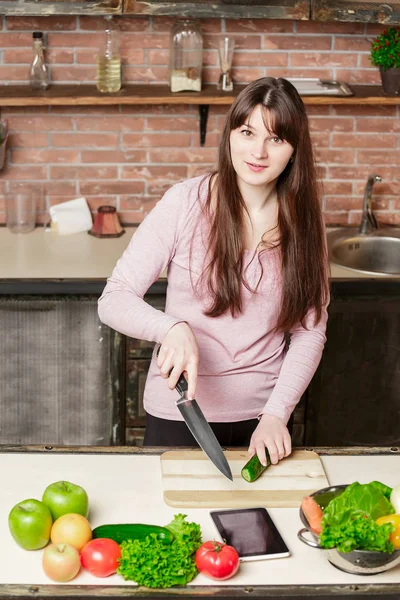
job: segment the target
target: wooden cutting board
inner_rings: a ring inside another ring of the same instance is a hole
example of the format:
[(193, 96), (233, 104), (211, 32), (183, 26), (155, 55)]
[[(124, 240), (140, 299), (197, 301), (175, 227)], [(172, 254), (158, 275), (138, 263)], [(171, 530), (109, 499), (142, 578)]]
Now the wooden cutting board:
[(249, 459), (247, 451), (225, 451), (224, 453), (230, 465), (233, 477), (233, 482), (222, 476), (203, 451), (192, 450), (166, 451), (161, 456), (161, 466), (165, 503), (172, 507), (211, 508), (229, 508), (258, 506), (269, 507), (299, 507), (303, 496), (329, 485), (322, 463), (318, 455), (312, 451), (293, 451), (290, 456), (282, 460), (276, 465), (272, 465), (253, 483), (246, 482), (241, 476), (241, 469)]

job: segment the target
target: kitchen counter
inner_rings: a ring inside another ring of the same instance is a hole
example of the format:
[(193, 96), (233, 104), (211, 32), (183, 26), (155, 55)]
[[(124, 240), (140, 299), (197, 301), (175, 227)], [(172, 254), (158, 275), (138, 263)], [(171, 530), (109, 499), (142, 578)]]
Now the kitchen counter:
[[(310, 548), (298, 540), (297, 533), (302, 526), (297, 508), (270, 508), (270, 513), (292, 553), (289, 558), (242, 563), (239, 573), (231, 580), (216, 582), (199, 575), (185, 588), (151, 591), (140, 588), (116, 575), (99, 580), (84, 570), (69, 584), (55, 584), (46, 578), (41, 567), (42, 551), (28, 552), (16, 545), (9, 532), (7, 522), (8, 513), (15, 504), (28, 497), (40, 498), (47, 484), (63, 479), (82, 485), (87, 491), (90, 501), (89, 519), (92, 527), (109, 522), (139, 522), (166, 525), (179, 511), (187, 514), (188, 520), (200, 523), (204, 541), (217, 537), (208, 509), (178, 509), (167, 506), (163, 501), (160, 456), (162, 449), (143, 449), (128, 447), (95, 447), (75, 448), (0, 446), (2, 473), (2, 492), (0, 496), (0, 538), (2, 542), (2, 557), (0, 563), (0, 597), (4, 600), (10, 598), (80, 598), (93, 596), (99, 598), (119, 598), (130, 596), (173, 598), (236, 597), (303, 598), (311, 596), (316, 600), (329, 597), (344, 598), (354, 594), (358, 598), (395, 597), (400, 589), (400, 567), (377, 575), (363, 576), (347, 574), (335, 568), (328, 562), (325, 551)], [(319, 453), (330, 484), (342, 484), (357, 481), (364, 483), (377, 479), (391, 486), (399, 485), (399, 450), (387, 448), (349, 448), (345, 449), (313, 448)]]
[[(62, 285), (65, 292), (68, 293), (68, 288), (83, 291), (101, 293), (106, 279), (111, 273), (118, 259), (128, 244), (136, 227), (127, 227), (125, 233), (119, 238), (96, 238), (84, 232), (71, 235), (63, 236), (39, 226), (33, 232), (26, 234), (13, 234), (5, 226), (0, 228), (0, 293), (18, 292), (21, 288), (38, 294), (37, 289), (43, 289), (39, 282), (47, 282), (46, 288), (53, 287), (56, 291)], [(400, 281), (400, 277), (391, 277), (379, 275), (374, 276), (331, 264), (331, 281), (349, 282), (354, 281)], [(155, 293), (165, 290), (165, 273), (150, 291)]]

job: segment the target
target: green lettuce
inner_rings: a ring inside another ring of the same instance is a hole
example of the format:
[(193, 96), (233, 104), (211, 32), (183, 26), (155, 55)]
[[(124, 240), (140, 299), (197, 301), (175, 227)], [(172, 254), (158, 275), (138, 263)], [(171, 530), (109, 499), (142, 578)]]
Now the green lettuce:
[(139, 585), (151, 588), (166, 588), (178, 585), (183, 586), (194, 578), (198, 572), (193, 555), (201, 544), (201, 530), (198, 524), (185, 521), (186, 515), (178, 514), (167, 527), (174, 535), (174, 539), (170, 545), (160, 541), (155, 534), (150, 534), (144, 541), (132, 540), (122, 542), (120, 563), (117, 572), (126, 580), (134, 581)]
[(377, 525), (375, 521), (380, 517), (394, 513), (394, 509), (389, 500), (391, 488), (375, 481), (368, 484), (361, 484), (356, 482), (346, 487), (343, 493), (330, 501), (324, 512), (322, 520), (322, 532), (320, 536), (320, 545), (324, 548), (335, 548), (341, 552), (349, 552), (355, 549), (373, 550), (391, 553), (395, 549), (388, 538), (394, 529), (392, 524)]

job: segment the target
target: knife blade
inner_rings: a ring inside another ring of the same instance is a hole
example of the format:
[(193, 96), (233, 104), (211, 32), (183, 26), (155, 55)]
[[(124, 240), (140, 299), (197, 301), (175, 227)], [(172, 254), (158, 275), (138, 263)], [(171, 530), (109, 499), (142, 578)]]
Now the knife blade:
[(232, 481), (233, 479), (229, 464), (213, 431), (195, 399), (189, 400), (187, 396), (188, 385), (183, 373), (179, 379), (175, 387), (181, 396), (176, 402), (176, 405), (180, 411), (184, 419), (186, 424), (199, 445), (205, 453), (222, 474)]

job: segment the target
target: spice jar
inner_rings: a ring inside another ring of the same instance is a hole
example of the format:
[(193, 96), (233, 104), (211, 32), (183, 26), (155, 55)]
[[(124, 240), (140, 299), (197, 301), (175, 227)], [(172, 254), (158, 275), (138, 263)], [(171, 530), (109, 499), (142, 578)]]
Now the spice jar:
[(201, 30), (195, 21), (188, 19), (178, 19), (171, 29), (170, 40), (169, 65), (169, 79), (171, 92), (192, 91), (201, 91), (202, 79), (203, 45), (203, 40)]

